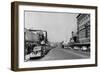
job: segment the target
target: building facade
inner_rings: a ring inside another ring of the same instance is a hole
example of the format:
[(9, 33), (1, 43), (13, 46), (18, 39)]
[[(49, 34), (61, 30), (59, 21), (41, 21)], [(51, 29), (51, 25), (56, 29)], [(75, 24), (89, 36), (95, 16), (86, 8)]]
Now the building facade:
[(70, 39), (70, 42), (73, 43), (78, 43), (78, 39), (77, 32), (73, 32), (72, 30), (71, 35), (72, 35)]
[(77, 20), (77, 31), (78, 39), (79, 43), (90, 43), (90, 14), (78, 14), (77, 18), (76, 16)]

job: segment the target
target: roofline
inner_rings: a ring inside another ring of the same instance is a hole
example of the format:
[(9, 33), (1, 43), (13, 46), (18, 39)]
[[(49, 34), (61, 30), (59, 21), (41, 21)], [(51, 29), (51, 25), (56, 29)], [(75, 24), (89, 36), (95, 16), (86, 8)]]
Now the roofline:
[(24, 28), (25, 29), (26, 29), (30, 31), (41, 31), (48, 32), (45, 30), (36, 30)]
[(81, 14), (82, 13), (79, 13), (76, 18), (78, 18)]

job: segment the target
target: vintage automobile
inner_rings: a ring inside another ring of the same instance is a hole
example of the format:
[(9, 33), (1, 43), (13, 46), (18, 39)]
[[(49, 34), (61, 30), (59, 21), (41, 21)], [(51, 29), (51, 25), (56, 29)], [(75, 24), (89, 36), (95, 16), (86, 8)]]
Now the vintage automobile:
[(76, 50), (80, 50), (80, 47), (78, 46), (74, 46), (73, 49)]
[(42, 48), (41, 50), (41, 46), (35, 46), (33, 50), (30, 54), (30, 58), (36, 57), (40, 57), (42, 53), (41, 52)]
[(45, 50), (47, 50), (46, 46), (47, 42), (47, 32), (42, 30), (31, 30), (27, 29), (24, 34), (25, 34), (24, 40), (25, 42), (25, 52), (24, 53), (25, 57), (25, 61), (27, 61), (31, 59), (34, 59), (38, 57), (39, 58), (45, 56), (45, 55), (47, 51)]

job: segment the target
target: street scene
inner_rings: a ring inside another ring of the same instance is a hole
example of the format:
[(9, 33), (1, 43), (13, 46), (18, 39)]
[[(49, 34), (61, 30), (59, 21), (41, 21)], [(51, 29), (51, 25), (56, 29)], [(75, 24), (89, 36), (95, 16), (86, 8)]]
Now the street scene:
[(89, 58), (90, 55), (88, 51), (88, 53), (84, 52), (84, 53), (81, 51), (76, 51), (72, 49), (64, 49), (60, 47), (56, 47), (58, 48), (53, 49), (44, 57), (39, 60), (43, 60), (41, 61), (46, 60), (57, 60), (70, 59), (68, 60), (73, 59), (85, 59)]
[(24, 38), (24, 60), (25, 62), (32, 61), (41, 61), (58, 60), (64, 60), (81, 59), (86, 59), (90, 58), (91, 49), (90, 46), (90, 14), (76, 13), (67, 13), (45, 12), (36, 12), (26, 11), (25, 14), (25, 19)]

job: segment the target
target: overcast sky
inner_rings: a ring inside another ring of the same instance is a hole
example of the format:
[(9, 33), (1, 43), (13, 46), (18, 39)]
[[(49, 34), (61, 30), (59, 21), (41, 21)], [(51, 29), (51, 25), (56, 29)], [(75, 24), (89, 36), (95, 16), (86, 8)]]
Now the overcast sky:
[(78, 14), (73, 13), (75, 14), (69, 13), (61, 13), (47, 12), (33, 12), (25, 11), (25, 28), (31, 29), (35, 30), (33, 29), (41, 30), (45, 30), (47, 31), (47, 35), (49, 36), (47, 36), (49, 41), (51, 42), (55, 42), (68, 41), (71, 36), (71, 32), (74, 31), (76, 31), (77, 27), (76, 15), (77, 16)]

